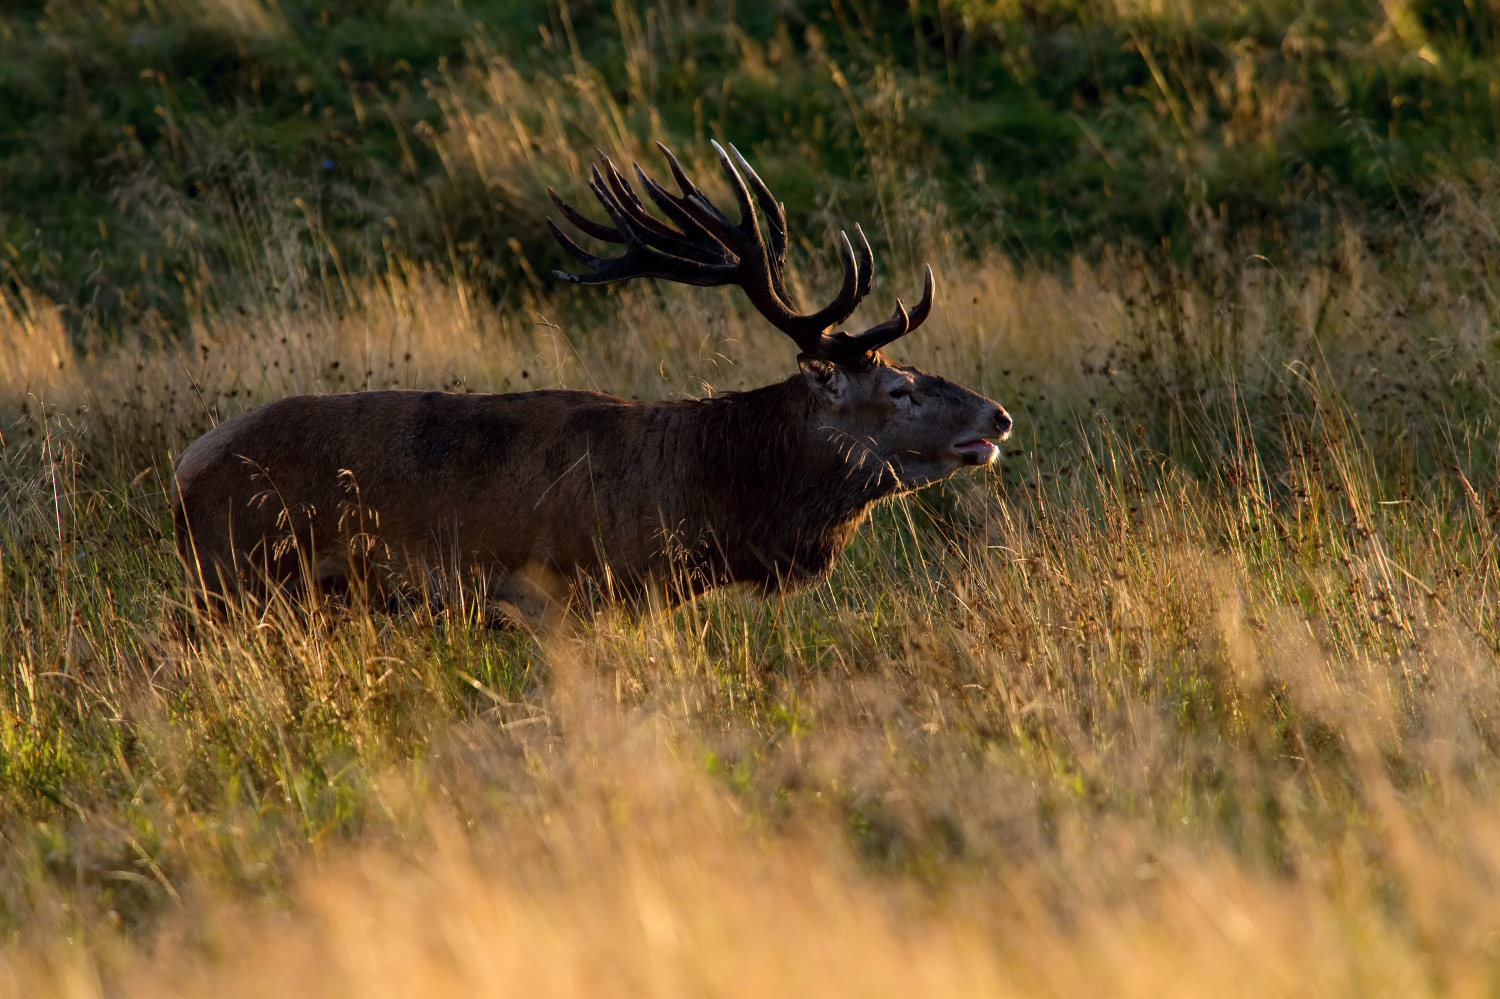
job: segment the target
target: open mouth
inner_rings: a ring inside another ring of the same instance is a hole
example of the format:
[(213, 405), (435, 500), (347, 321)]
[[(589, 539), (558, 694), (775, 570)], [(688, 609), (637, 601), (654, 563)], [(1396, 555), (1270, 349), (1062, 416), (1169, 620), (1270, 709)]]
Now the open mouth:
[(981, 438), (977, 438), (954, 445), (955, 450), (967, 463), (976, 465), (989, 464), (995, 461), (999, 453), (999, 448), (989, 440)]

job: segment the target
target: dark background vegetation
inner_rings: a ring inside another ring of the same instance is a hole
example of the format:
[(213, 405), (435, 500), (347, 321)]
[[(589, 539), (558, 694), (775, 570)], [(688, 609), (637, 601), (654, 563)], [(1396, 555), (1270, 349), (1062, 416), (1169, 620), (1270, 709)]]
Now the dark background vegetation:
[(1315, 0), (1130, 8), (1085, 0), (790, 0), (756, 5), (713, 0), (642, 5), (591, 0), (409, 0), (187, 4), (170, 0), (22, 0), (0, 12), (0, 249), (8, 277), (66, 305), (73, 329), (114, 331), (149, 309), (170, 320), (210, 276), (245, 270), (268, 216), (315, 214), (351, 269), (382, 268), (390, 250), (465, 270), (499, 299), (520, 273), (502, 261), (513, 238), (540, 264), (556, 263), (538, 204), (497, 204), (445, 172), (430, 140), (442, 119), (433, 88), (462, 88), (464, 67), (498, 56), (526, 75), (601, 75), (633, 132), (684, 142), (721, 136), (753, 152), (801, 225), (836, 200), (845, 216), (870, 218), (914, 199), (939, 207), (971, 252), (998, 245), (1022, 262), (1048, 264), (1122, 244), (1150, 248), (1189, 263), (1189, 233), (1211, 219), (1275, 255), (1319, 247), (1337, 222), (1393, 247), (1421, 227), (1427, 193), (1439, 179), (1484, 184), (1491, 170), (1500, 116), (1494, 14), (1479, 0), (1392, 4)]

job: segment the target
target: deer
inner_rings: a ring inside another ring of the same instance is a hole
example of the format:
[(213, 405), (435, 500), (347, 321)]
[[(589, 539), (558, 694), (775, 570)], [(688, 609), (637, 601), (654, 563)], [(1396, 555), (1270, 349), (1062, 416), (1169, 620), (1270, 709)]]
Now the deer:
[(785, 284), (789, 231), (784, 208), (737, 149), (712, 144), (739, 211), (733, 221), (698, 188), (668, 147), (658, 144), (679, 190), (675, 194), (634, 163), (636, 181), (664, 218), (654, 215), (602, 151), (588, 181), (610, 224), (594, 222), (547, 188), (563, 218), (589, 237), (625, 247), (620, 257), (601, 258), (580, 246), (549, 215), (545, 221), (563, 249), (588, 270), (553, 273), (567, 282), (594, 286), (644, 278), (701, 286), (738, 286), (762, 317), (795, 343), (799, 371), (778, 384), (695, 399), (637, 402), (594, 391), (543, 389), (501, 395), (386, 389), (286, 397), (234, 416), (188, 445), (175, 464), (173, 514), (177, 546), (192, 589), (203, 600), (365, 586), (372, 593), (441, 594), (445, 579), (478, 579), (488, 598), (535, 618), (573, 605), (585, 584), (609, 601), (656, 594), (672, 606), (717, 587), (740, 583), (767, 593), (802, 587), (826, 575), (874, 505), (995, 460), (1013, 422), (1003, 406), (940, 376), (892, 361), (883, 348), (921, 326), (932, 312), (936, 284), (927, 265), (921, 301), (858, 333), (837, 330), (870, 292), (875, 258), (861, 228), (839, 234), (844, 283), (831, 302), (814, 312), (800, 313)]

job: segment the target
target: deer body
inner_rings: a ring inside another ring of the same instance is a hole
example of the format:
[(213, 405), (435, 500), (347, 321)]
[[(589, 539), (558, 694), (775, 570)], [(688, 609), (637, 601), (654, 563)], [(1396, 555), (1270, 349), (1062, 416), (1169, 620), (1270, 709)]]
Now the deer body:
[[(999, 405), (938, 376), (893, 363), (879, 349), (924, 321), (933, 304), (931, 270), (920, 305), (856, 335), (826, 332), (849, 315), (870, 287), (872, 256), (862, 237), (859, 256), (845, 236), (845, 283), (836, 301), (812, 316), (794, 312), (780, 277), (788, 238), (781, 209), (742, 158), (750, 189), (722, 150), (720, 160), (740, 202), (741, 222), (732, 224), (698, 192), (667, 153), (684, 195), (674, 197), (637, 170), (652, 197), (683, 231), (650, 216), (609, 162), (609, 184), (595, 171), (593, 188), (618, 228), (588, 221), (554, 196), (566, 216), (588, 234), (628, 245), (626, 256), (604, 261), (557, 234), (565, 247), (596, 269), (593, 275), (562, 277), (590, 284), (650, 275), (699, 284), (739, 283), (764, 315), (799, 344), (801, 372), (780, 384), (703, 400), (639, 404), (596, 392), (548, 390), (500, 396), (388, 390), (283, 399), (229, 420), (186, 448), (177, 465), (174, 511), (178, 545), (193, 585), (215, 596), (239, 589), (353, 583), (425, 592), (457, 573), (479, 575), (502, 600), (566, 601), (572, 585), (589, 578), (616, 595), (636, 594), (659, 581), (671, 601), (737, 581), (768, 589), (805, 582), (827, 571), (873, 503), (993, 459), (1012, 422)], [(751, 187), (770, 228), (768, 246), (751, 202)]]
[[(917, 451), (906, 448), (908, 460), (842, 426), (800, 374), (778, 385), (706, 400), (645, 404), (589, 392), (549, 390), (503, 395), (394, 391), (294, 397), (273, 403), (226, 422), (187, 448), (178, 463), (177, 535), (189, 568), (214, 593), (260, 580), (297, 585), (308, 568), (320, 584), (343, 583), (351, 571), (368, 570), (377, 585), (418, 586), (436, 570), (484, 573), (500, 595), (518, 599), (510, 578), (529, 569), (566, 581), (586, 577), (634, 594), (653, 578), (672, 582), (675, 596), (738, 581), (766, 588), (807, 581), (825, 573), (874, 502), (922, 484), (923, 471), (902, 475)], [(955, 424), (952, 438), (975, 437), (975, 428)]]

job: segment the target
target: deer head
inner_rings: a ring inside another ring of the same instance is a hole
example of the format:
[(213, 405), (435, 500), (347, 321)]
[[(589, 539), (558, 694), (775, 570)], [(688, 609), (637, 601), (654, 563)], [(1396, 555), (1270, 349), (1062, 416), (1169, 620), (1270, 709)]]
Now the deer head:
[(966, 465), (989, 465), (999, 454), (993, 441), (1008, 437), (1012, 420), (999, 405), (943, 378), (892, 362), (881, 349), (919, 327), (933, 311), (934, 281), (931, 266), (925, 268), (923, 296), (909, 312), (898, 298), (890, 318), (855, 334), (833, 329), (846, 321), (870, 291), (874, 261), (867, 239), (856, 224), (854, 242), (842, 231), (843, 285), (831, 303), (811, 314), (800, 313), (785, 286), (784, 274), (789, 237), (784, 208), (732, 144), (728, 153), (716, 142), (712, 143), (738, 205), (739, 221), (732, 221), (697, 188), (670, 150), (658, 143), (680, 191), (675, 195), (634, 164), (637, 181), (670, 223), (651, 214), (608, 157), (599, 151), (600, 166), (593, 167), (589, 185), (614, 225), (594, 223), (549, 189), (548, 193), (565, 218), (588, 236), (626, 246), (623, 256), (601, 259), (578, 245), (549, 218), (547, 222), (561, 246), (591, 270), (585, 274), (553, 272), (571, 283), (598, 285), (644, 276), (699, 286), (738, 285), (763, 316), (797, 344), (802, 376), (815, 403), (814, 429), (846, 451), (846, 464), (892, 473), (900, 486), (911, 489), (946, 476)]

